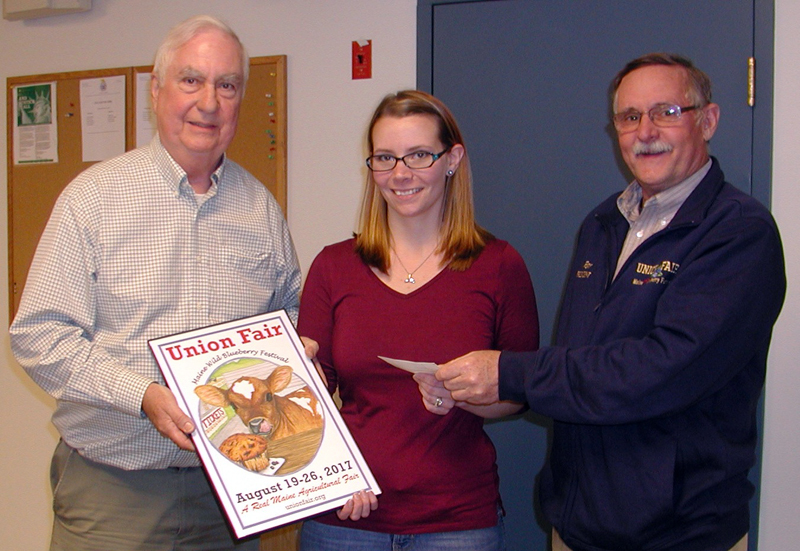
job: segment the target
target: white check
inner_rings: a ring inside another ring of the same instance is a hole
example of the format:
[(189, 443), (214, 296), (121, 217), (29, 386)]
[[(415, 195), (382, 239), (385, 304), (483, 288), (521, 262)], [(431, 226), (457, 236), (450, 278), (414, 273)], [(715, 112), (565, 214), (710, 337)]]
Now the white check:
[(405, 360), (388, 358), (379, 355), (378, 358), (396, 367), (412, 373), (435, 373), (439, 367), (436, 363), (430, 362), (417, 362)]

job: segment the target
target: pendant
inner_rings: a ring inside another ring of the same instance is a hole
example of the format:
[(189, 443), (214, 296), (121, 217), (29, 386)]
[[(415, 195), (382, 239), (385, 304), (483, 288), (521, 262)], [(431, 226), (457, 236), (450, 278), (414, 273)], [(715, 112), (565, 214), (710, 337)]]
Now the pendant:
[(406, 283), (413, 284), (417, 283), (410, 272), (407, 277), (404, 281)]

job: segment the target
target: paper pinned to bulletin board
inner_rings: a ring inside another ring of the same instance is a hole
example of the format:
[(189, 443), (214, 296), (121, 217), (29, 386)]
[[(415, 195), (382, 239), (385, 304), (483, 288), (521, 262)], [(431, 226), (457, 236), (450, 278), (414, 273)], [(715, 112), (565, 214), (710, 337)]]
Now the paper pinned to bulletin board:
[(82, 129), (82, 162), (103, 161), (125, 153), (126, 137), (126, 75), (86, 79), (80, 81), (80, 105)]
[(13, 161), (15, 165), (38, 163), (58, 163), (58, 140), (57, 107), (56, 99), (57, 87), (56, 82), (42, 82), (15, 86), (12, 88), (14, 109), (13, 126)]

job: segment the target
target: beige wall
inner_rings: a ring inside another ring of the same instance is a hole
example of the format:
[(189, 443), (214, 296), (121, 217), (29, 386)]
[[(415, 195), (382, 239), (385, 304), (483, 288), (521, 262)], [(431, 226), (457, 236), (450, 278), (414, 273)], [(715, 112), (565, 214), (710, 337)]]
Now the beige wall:
[(800, 266), (800, 187), (798, 181), (800, 162), (797, 147), (800, 142), (800, 111), (797, 107), (800, 87), (800, 35), (796, 32), (800, 22), (800, 2), (793, 0), (776, 0), (774, 129), (772, 207), (783, 237), (788, 283), (787, 299), (774, 334), (767, 380), (761, 509), (760, 551), (784, 551), (800, 547), (800, 528), (797, 522), (797, 514), (800, 509), (800, 400)]
[[(94, 0), (91, 12), (22, 22), (0, 21), (0, 76), (4, 85), (0, 114), (0, 223), (0, 326), (7, 327), (6, 192), (6, 119), (5, 78), (10, 76), (148, 64), (169, 27), (191, 15), (206, 12), (224, 17), (236, 31), (252, 56), (287, 54), (289, 100), (288, 105), (288, 218), (304, 271), (318, 251), (328, 243), (347, 238), (353, 229), (362, 178), (364, 129), (375, 106), (385, 93), (415, 86), (416, 34), (416, 0), (227, 0), (223, 2), (210, 0)], [(7, 366), (0, 390), (0, 468), (0, 550), (47, 550), (52, 513), (48, 476), (49, 461), (57, 436), (49, 421), (53, 401), (31, 383), (10, 355), (7, 331), (0, 332), (0, 365)], [(351, 80), (351, 41), (360, 39), (373, 39), (373, 79)]]
[[(345, 238), (352, 232), (362, 177), (363, 131), (373, 108), (385, 93), (415, 85), (416, 0), (228, 0), (224, 2), (208, 0), (134, 1), (94, 0), (92, 12), (21, 22), (0, 21), (0, 77), (86, 69), (150, 64), (157, 44), (171, 25), (198, 12), (223, 16), (237, 30), (252, 55), (287, 54), (289, 98), (289, 222), (304, 271), (322, 245)], [(800, 84), (800, 39), (793, 30), (800, 24), (800, 7), (792, 0), (777, 0), (776, 99), (774, 209), (784, 235), (791, 294), (776, 332), (769, 374), (762, 499), (761, 551), (793, 549), (800, 534), (793, 517), (800, 506), (800, 432), (796, 427), (800, 415), (800, 372), (794, 365), (800, 355), (800, 322), (795, 291), (800, 255), (799, 224), (792, 212), (800, 212), (800, 190), (795, 182), (800, 171), (800, 156), (792, 149), (800, 139), (800, 112), (795, 101)], [(0, 468), (0, 545), (1, 549), (44, 551), (49, 540), (51, 496), (47, 478), (49, 459), (57, 437), (49, 421), (53, 401), (32, 384), (10, 355), (7, 333), (1, 333), (0, 357), (7, 370), (0, 392)], [(373, 39), (373, 80), (350, 80), (350, 41), (364, 38)], [(6, 254), (0, 256), (0, 325), (7, 327)], [(7, 157), (0, 155), (0, 205), (5, 201)], [(0, 245), (7, 243), (5, 207), (0, 206)], [(7, 151), (6, 133), (0, 133), (0, 151)], [(6, 128), (6, 110), (0, 110), (0, 128)]]

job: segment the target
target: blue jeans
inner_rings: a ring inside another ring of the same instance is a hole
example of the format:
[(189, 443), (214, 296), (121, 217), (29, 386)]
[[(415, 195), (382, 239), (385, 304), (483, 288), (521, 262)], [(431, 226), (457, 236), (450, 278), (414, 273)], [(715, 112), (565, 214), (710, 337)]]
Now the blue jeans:
[(498, 524), (490, 528), (460, 531), (430, 533), (407, 535), (390, 534), (329, 525), (313, 521), (304, 522), (301, 534), (300, 551), (479, 551), (505, 551), (505, 532), (502, 516), (498, 514)]

